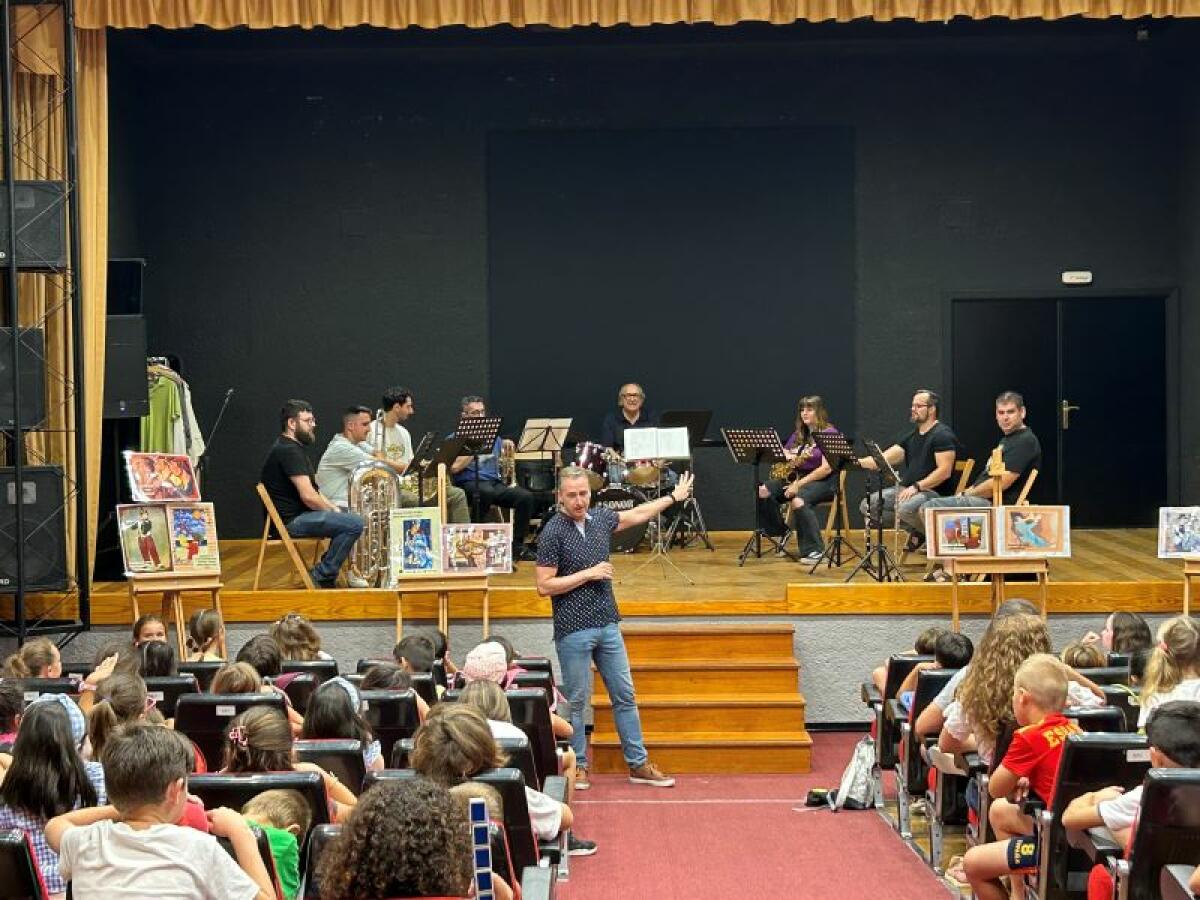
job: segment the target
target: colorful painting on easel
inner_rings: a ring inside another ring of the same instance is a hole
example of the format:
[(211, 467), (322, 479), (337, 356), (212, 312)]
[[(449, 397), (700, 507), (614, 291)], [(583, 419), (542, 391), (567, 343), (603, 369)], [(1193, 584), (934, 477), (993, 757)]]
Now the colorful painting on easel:
[(508, 573), (512, 571), (512, 527), (510, 523), (489, 523), (485, 524), (447, 524), (442, 531), (442, 546), (445, 571), (449, 573), (468, 574), (493, 574)]
[(417, 574), (436, 574), (442, 571), (440, 530), (441, 526), (440, 513), (438, 507), (415, 507), (390, 510), (389, 522), (389, 542), (390, 568), (393, 581), (406, 575)]
[(991, 508), (981, 509), (927, 508), (926, 512), (926, 534), (931, 536), (930, 556), (937, 558), (956, 556), (991, 556), (993, 543), (992, 538), (993, 523)]
[(1069, 506), (1012, 506), (997, 508), (996, 513), (999, 521), (998, 538), (999, 555), (1017, 557), (1067, 557), (1071, 556)]
[(220, 570), (219, 550), (214, 509), (212, 503), (196, 503), (192, 504), (171, 504), (166, 507), (171, 533), (171, 554), (175, 572), (216, 572)]
[(1158, 538), (1158, 558), (1177, 558), (1200, 555), (1200, 507), (1160, 507)]
[(125, 573), (151, 573), (172, 571), (170, 539), (167, 517), (163, 506), (155, 504), (122, 504), (117, 506), (118, 525)]
[(125, 451), (126, 467), (133, 499), (140, 502), (200, 501), (200, 492), (198, 482), (190, 459), (185, 455), (146, 453)]

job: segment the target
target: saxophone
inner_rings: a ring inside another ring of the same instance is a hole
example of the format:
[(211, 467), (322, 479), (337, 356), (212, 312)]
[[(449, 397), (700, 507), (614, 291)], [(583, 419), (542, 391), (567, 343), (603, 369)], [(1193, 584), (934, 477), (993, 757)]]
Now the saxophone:
[(790, 460), (785, 460), (774, 463), (771, 467), (769, 478), (787, 482), (795, 476), (795, 468), (809, 458), (815, 450), (815, 444), (806, 444), (797, 456)]
[(511, 487), (516, 485), (515, 464), (515, 446), (505, 441), (501, 443), (501, 450), (498, 460), (498, 473), (503, 483)]
[[(348, 503), (349, 511), (360, 515), (364, 522), (364, 530), (353, 548), (350, 559), (351, 571), (368, 582), (373, 587), (386, 586), (390, 576), (390, 510), (401, 506), (401, 478), (389, 465), (373, 458), (357, 465), (350, 476)], [(375, 448), (377, 454), (382, 454), (384, 442), (383, 414), (381, 409), (377, 414), (378, 435)]]

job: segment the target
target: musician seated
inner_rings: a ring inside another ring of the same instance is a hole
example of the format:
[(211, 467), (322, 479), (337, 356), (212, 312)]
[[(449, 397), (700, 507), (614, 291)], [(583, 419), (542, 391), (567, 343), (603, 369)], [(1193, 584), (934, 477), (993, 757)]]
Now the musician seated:
[[(466, 493), (473, 505), (478, 495), (481, 517), (493, 505), (513, 509), (513, 560), (536, 561), (536, 552), (524, 545), (535, 504), (535, 495), (525, 488), (506, 484), (500, 474), (498, 462), (502, 453), (512, 454), (515, 448), (511, 440), (496, 437), (491, 453), (479, 456), (460, 456), (452, 463), (451, 470), (454, 483)], [(484, 398), (474, 395), (468, 395), (462, 399), (461, 408), (463, 417), (479, 418), (487, 414)]]
[(658, 416), (644, 408), (645, 394), (641, 386), (635, 383), (628, 383), (620, 388), (618, 397), (619, 411), (607, 413), (602, 424), (600, 443), (615, 450), (619, 453), (623, 453), (625, 431), (630, 428), (656, 427), (658, 420)]
[[(785, 535), (787, 529), (778, 506), (786, 501), (789, 505), (803, 563), (814, 564), (822, 556), (824, 545), (815, 507), (834, 498), (836, 486), (831, 467), (812, 437), (814, 432), (837, 433), (837, 428), (831, 425), (822, 397), (815, 395), (801, 397), (798, 403), (795, 430), (784, 444), (786, 460), (773, 468), (772, 475), (783, 473), (784, 477), (773, 477), (758, 487), (758, 527), (768, 534), (775, 536)], [(779, 472), (777, 467), (786, 469), (786, 473)]]
[[(940, 396), (931, 390), (921, 389), (913, 395), (910, 417), (914, 428), (897, 443), (883, 451), (884, 458), (893, 466), (899, 465), (900, 484), (886, 487), (882, 492), (882, 504), (878, 493), (872, 492), (861, 502), (860, 509), (872, 528), (882, 519), (884, 525), (894, 524), (905, 529), (910, 535), (905, 549), (912, 553), (924, 545), (922, 509), (926, 503), (953, 487), (951, 478), (961, 445), (953, 430), (938, 420)], [(878, 470), (871, 456), (857, 460), (864, 469)]]
[(345, 410), (342, 417), (343, 430), (332, 438), (319, 462), (316, 475), (325, 496), (343, 510), (347, 509), (350, 479), (354, 470), (362, 463), (383, 458), (382, 454), (376, 455), (367, 441), (373, 419), (371, 410), (364, 406), (352, 406)]
[[(310, 461), (304, 449), (315, 440), (316, 421), (311, 405), (302, 400), (289, 400), (283, 405), (280, 416), (282, 431), (270, 451), (263, 465), (260, 478), (289, 534), (294, 537), (329, 537), (329, 548), (310, 573), (315, 586), (322, 588), (334, 588), (341, 567), (365, 527), (361, 516), (341, 511), (320, 492)], [(353, 588), (366, 586), (365, 582), (350, 581)]]
[[(382, 424), (378, 421), (371, 423), (368, 441), (372, 448), (383, 446), (383, 460), (401, 476), (405, 474), (414, 454), (411, 436), (404, 424), (416, 411), (412, 391), (403, 387), (387, 388), (382, 397), (381, 406), (383, 411)], [(402, 484), (401, 507), (416, 507), (421, 501), (420, 494), (424, 495), (426, 505), (436, 505), (436, 488), (432, 479), (426, 478), (420, 493), (413, 478)], [(459, 488), (448, 484), (446, 496), (447, 521), (451, 523), (466, 523), (470, 521), (469, 507), (465, 493)]]

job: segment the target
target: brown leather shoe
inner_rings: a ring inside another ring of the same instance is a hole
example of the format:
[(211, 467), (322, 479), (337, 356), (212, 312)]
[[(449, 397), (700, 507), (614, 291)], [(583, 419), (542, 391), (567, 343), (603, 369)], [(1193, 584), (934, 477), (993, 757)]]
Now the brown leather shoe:
[(648, 785), (658, 787), (674, 787), (675, 779), (667, 775), (651, 762), (647, 760), (643, 765), (630, 769), (629, 779), (631, 783)]

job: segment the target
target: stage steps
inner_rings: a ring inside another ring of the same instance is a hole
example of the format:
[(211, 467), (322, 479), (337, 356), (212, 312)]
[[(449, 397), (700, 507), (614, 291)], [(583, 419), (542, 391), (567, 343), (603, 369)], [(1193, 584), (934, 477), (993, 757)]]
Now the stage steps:
[[(722, 624), (622, 625), (640, 712), (644, 738), (652, 759), (669, 773), (801, 773), (811, 771), (811, 739), (805, 728), (805, 701), (798, 689), (799, 664), (793, 653), (794, 626), (786, 623)], [(593, 671), (594, 726), (591, 756), (592, 770), (598, 773), (624, 773), (626, 768), (613, 721), (611, 704), (598, 673)]]

